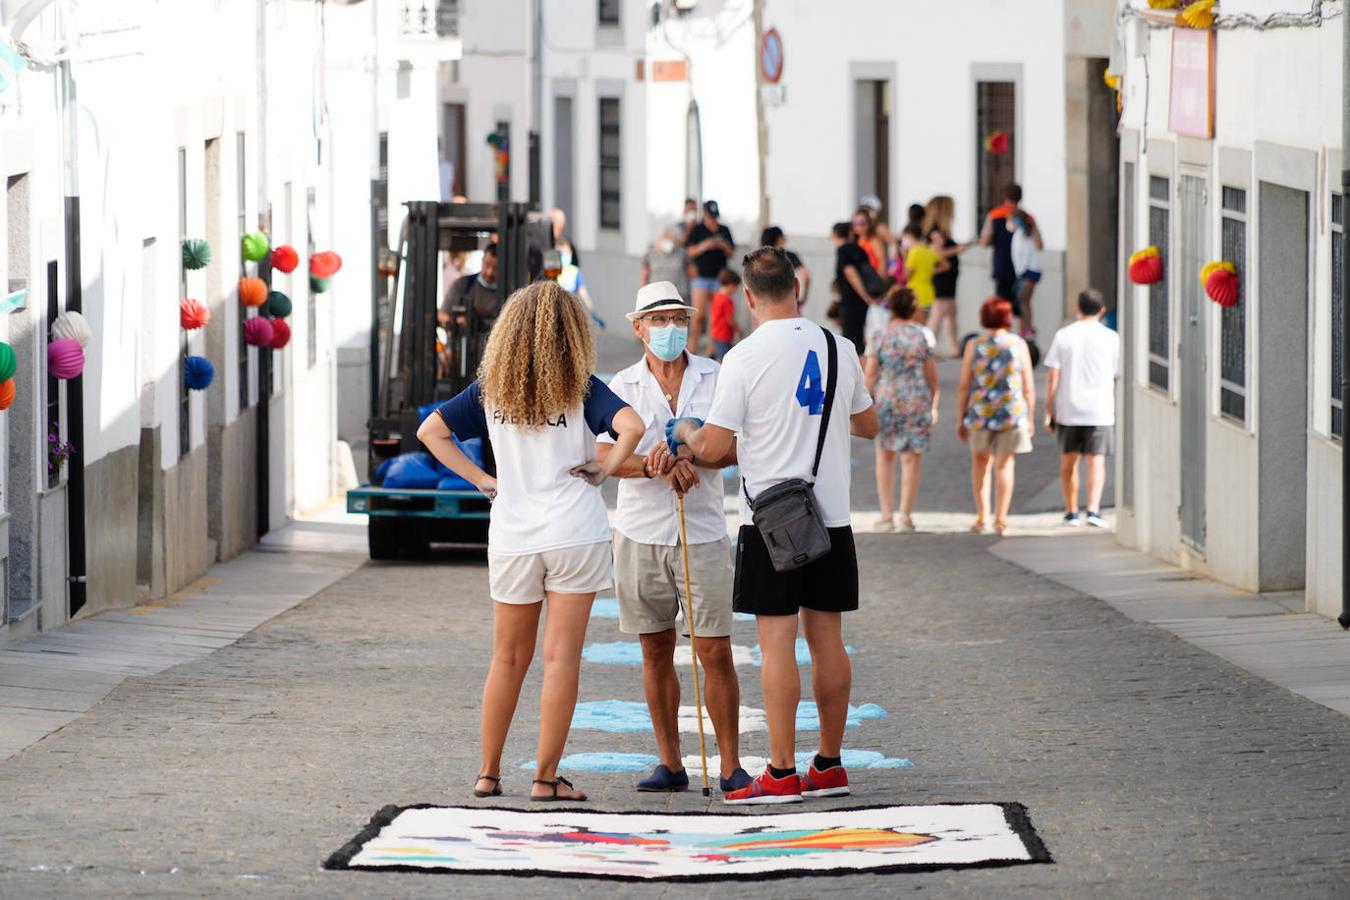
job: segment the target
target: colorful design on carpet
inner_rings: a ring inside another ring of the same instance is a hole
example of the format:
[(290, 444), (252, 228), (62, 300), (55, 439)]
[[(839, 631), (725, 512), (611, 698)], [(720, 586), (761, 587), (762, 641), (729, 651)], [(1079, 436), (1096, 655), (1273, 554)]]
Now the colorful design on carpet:
[(1020, 804), (886, 806), (772, 815), (608, 813), (564, 808), (526, 811), (485, 807), (385, 807), (362, 832), (325, 862), (325, 868), (613, 879), (631, 881), (711, 881), (1021, 864), (1052, 861)]
[[(613, 665), (642, 665), (641, 643), (634, 641), (616, 641), (612, 642), (588, 644), (583, 650), (583, 659), (588, 662)], [(759, 644), (751, 646), (732, 644), (734, 664), (740, 666), (762, 666), (762, 652)], [(692, 651), (688, 643), (679, 643), (675, 649), (674, 660), (676, 667), (682, 670), (691, 665)], [(809, 648), (804, 638), (799, 637), (794, 645), (797, 665), (811, 665)], [(846, 644), (846, 651), (850, 656), (857, 652), (853, 646)]]
[[(559, 763), (559, 770), (564, 772), (611, 773), (649, 772), (659, 763), (658, 756), (641, 753), (607, 752), (584, 752), (565, 756)], [(843, 765), (849, 769), (883, 769), (912, 767), (912, 762), (905, 758), (891, 758), (875, 751), (844, 749), (841, 755)], [(767, 764), (767, 758), (742, 755), (741, 766), (751, 773), (759, 773)], [(695, 755), (683, 757), (682, 763), (690, 773), (701, 771), (701, 757)], [(799, 767), (803, 768), (815, 757), (813, 752), (801, 752), (796, 757)], [(720, 758), (714, 754), (708, 759), (709, 771), (715, 773), (720, 770)], [(536, 764), (532, 759), (519, 764), (522, 770), (533, 770)]]
[[(605, 700), (578, 702), (572, 723), (572, 729), (586, 729), (617, 733), (634, 733), (651, 732), (653, 728), (646, 703), (635, 701)], [(768, 730), (764, 711), (758, 708), (739, 707), (739, 729), (741, 734)], [(866, 704), (857, 707), (849, 705), (845, 727), (854, 728), (866, 720), (885, 718), (888, 712), (874, 704)], [(819, 716), (814, 702), (804, 701), (798, 705), (796, 724), (797, 731), (819, 731)], [(681, 732), (692, 733), (698, 731), (695, 706), (679, 707), (678, 727)], [(711, 733), (712, 725), (705, 709), (703, 717), (705, 732)]]

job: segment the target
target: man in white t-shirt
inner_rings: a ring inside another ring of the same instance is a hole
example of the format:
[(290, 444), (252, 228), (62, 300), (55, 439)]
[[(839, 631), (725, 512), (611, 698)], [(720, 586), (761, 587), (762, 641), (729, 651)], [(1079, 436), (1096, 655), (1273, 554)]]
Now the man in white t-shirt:
[[(837, 796), (850, 793), (840, 754), (851, 687), (851, 668), (842, 639), (842, 612), (858, 609), (858, 568), (850, 520), (850, 433), (872, 439), (880, 429), (854, 345), (797, 314), (798, 285), (793, 266), (782, 250), (764, 247), (744, 257), (743, 267), (746, 301), (759, 327), (726, 355), (706, 424), (687, 418), (671, 421), (667, 431), (679, 452), (701, 459), (723, 459), (734, 444), (744, 487), (735, 567), (734, 610), (757, 616), (762, 654), (761, 678), (769, 733), (769, 768), (745, 788), (724, 794), (726, 804), (799, 803), (803, 796)], [(821, 428), (827, 431), (813, 490), (832, 542), (830, 553), (790, 573), (776, 572), (745, 500), (788, 478), (810, 480)], [(801, 691), (795, 649), (799, 622), (811, 652), (813, 691), (820, 718), (820, 748), (805, 777), (795, 770), (795, 718)], [(832, 403), (827, 403), (829, 340), (837, 348), (837, 382)]]
[(1105, 480), (1105, 456), (1112, 452), (1115, 415), (1115, 378), (1119, 362), (1120, 346), (1119, 336), (1100, 322), (1105, 309), (1104, 299), (1099, 291), (1087, 289), (1078, 296), (1079, 320), (1057, 331), (1044, 362), (1048, 375), (1047, 425), (1057, 436), (1061, 449), (1061, 481), (1065, 502), (1064, 524), (1070, 526), (1082, 525), (1078, 510), (1079, 463), (1085, 456), (1087, 464), (1087, 524), (1097, 527), (1106, 526), (1099, 509)]
[[(634, 311), (627, 315), (645, 351), (642, 359), (615, 375), (609, 387), (642, 418), (646, 431), (633, 454), (614, 472), (621, 480), (613, 522), (615, 578), (621, 632), (638, 635), (642, 649), (643, 683), (659, 754), (658, 766), (636, 785), (643, 792), (676, 792), (688, 789), (689, 779), (682, 762), (678, 724), (680, 685), (675, 665), (678, 619), (683, 604), (692, 610), (699, 660), (705, 675), (704, 701), (718, 741), (722, 793), (745, 787), (752, 779), (740, 766), (738, 747), (739, 686), (732, 653), (731, 563), (720, 466), (735, 462), (734, 456), (716, 461), (671, 460), (665, 452), (665, 424), (672, 416), (705, 417), (711, 408), (720, 367), (715, 361), (685, 351), (693, 308), (685, 302), (675, 284), (661, 280), (638, 290)], [(597, 456), (603, 463), (616, 441), (606, 431), (597, 433)], [(681, 549), (676, 491), (683, 493), (687, 546)], [(691, 596), (684, 596), (684, 550), (688, 554)]]

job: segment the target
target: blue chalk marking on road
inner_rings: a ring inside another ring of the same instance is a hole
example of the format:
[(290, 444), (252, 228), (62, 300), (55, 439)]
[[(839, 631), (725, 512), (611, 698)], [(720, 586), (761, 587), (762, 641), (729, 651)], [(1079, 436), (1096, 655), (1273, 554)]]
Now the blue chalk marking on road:
[[(583, 651), (583, 659), (588, 662), (609, 665), (641, 665), (642, 661), (641, 645), (637, 642), (629, 641), (597, 643), (587, 645)], [(796, 640), (795, 649), (796, 660), (799, 665), (811, 665), (811, 659), (809, 649), (805, 639), (800, 637)], [(756, 666), (762, 665), (762, 653), (759, 645), (754, 645), (750, 650), (751, 663)], [(845, 646), (846, 651), (850, 656), (858, 651), (850, 645)]]
[(596, 598), (592, 605), (591, 618), (608, 618), (615, 619), (619, 617), (619, 604), (616, 598), (604, 597), (606, 598)]
[(734, 613), (734, 620), (743, 622), (748, 621), (755, 621), (755, 616), (751, 614), (741, 613)]
[[(656, 755), (638, 753), (608, 752), (584, 752), (565, 756), (559, 763), (558, 771), (606, 774), (648, 772), (660, 762)], [(841, 754), (841, 763), (848, 769), (885, 769), (914, 767), (908, 758), (893, 758), (877, 751), (844, 749)], [(813, 761), (814, 753), (810, 751), (796, 753), (796, 763), (803, 769)], [(535, 769), (536, 763), (532, 760), (527, 760), (518, 766), (523, 770)]]

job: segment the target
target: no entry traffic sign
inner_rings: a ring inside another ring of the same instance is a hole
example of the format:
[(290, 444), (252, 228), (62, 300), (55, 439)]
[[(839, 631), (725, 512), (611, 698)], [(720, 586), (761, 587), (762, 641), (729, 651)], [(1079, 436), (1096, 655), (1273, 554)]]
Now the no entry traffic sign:
[(770, 84), (775, 84), (780, 81), (783, 71), (783, 49), (781, 36), (776, 29), (770, 28), (763, 36), (760, 48), (759, 60), (761, 75), (764, 81)]

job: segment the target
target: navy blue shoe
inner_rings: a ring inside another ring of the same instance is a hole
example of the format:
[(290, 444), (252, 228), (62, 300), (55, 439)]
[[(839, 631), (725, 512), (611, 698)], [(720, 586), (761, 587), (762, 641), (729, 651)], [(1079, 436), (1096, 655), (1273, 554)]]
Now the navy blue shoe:
[(637, 784), (636, 789), (641, 792), (679, 792), (686, 791), (689, 786), (689, 779), (686, 771), (673, 772), (663, 764), (659, 764), (648, 777)]
[(737, 767), (729, 778), (720, 778), (720, 785), (723, 794), (736, 790), (748, 787), (753, 781), (752, 777), (742, 768)]

